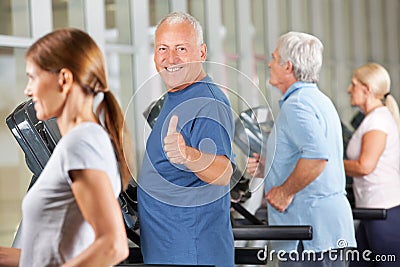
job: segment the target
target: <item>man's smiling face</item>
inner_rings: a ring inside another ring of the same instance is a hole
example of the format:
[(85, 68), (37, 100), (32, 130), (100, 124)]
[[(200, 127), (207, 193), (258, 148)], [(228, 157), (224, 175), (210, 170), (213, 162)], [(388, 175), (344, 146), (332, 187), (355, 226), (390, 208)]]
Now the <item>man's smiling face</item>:
[(207, 49), (205, 44), (198, 45), (196, 33), (192, 25), (188, 21), (170, 24), (164, 21), (157, 29), (155, 37), (154, 60), (157, 71), (159, 72), (166, 86), (169, 91), (179, 91), (187, 86), (204, 78), (205, 74), (202, 65), (206, 58), (206, 53)]

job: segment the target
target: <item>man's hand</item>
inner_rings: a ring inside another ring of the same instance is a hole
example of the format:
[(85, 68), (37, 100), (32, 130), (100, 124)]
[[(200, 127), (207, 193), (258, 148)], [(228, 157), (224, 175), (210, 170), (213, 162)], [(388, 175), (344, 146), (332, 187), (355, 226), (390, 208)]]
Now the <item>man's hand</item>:
[(266, 194), (266, 198), (270, 205), (274, 208), (280, 212), (284, 212), (291, 203), (293, 199), (294, 195), (288, 194), (284, 189), (282, 186), (275, 186)]
[(265, 167), (265, 158), (261, 158), (259, 153), (253, 153), (253, 157), (249, 157), (247, 161), (246, 170), (253, 178), (255, 177), (262, 178), (264, 177)]
[(302, 190), (316, 179), (322, 173), (325, 168), (327, 163), (327, 159), (308, 159), (300, 158), (295, 167), (293, 171), (282, 185), (273, 187), (266, 195), (266, 198), (270, 205), (280, 212), (284, 212), (291, 203), (296, 193)]
[(189, 169), (194, 172), (198, 178), (207, 183), (211, 183), (217, 185), (228, 185), (233, 171), (231, 161), (224, 155), (219, 155), (204, 153), (192, 147), (186, 145), (186, 143), (182, 135), (177, 131), (178, 117), (174, 114), (170, 120), (167, 135), (164, 139), (164, 150), (170, 162), (177, 164), (184, 164)]
[(167, 135), (164, 139), (164, 150), (167, 156), (171, 163), (179, 164), (183, 164), (187, 162), (188, 158), (187, 157), (187, 147), (184, 139), (182, 135), (178, 131), (177, 133), (178, 117), (175, 115), (173, 115), (170, 120)]

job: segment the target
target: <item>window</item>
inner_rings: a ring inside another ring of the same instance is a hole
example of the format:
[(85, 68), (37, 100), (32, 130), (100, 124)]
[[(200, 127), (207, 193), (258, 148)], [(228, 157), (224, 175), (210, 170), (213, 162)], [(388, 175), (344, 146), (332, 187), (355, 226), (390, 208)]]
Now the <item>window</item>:
[(0, 108), (0, 116), (2, 120), (0, 124), (0, 146), (3, 150), (0, 154), (0, 229), (0, 245), (8, 246), (12, 244), (14, 233), (20, 221), (21, 215), (21, 200), (27, 190), (29, 181), (32, 176), (27, 167), (22, 151), (12, 135), (5, 122), (6, 117), (16, 108), (16, 106), (26, 100), (24, 93), (25, 83), (27, 80), (25, 76), (25, 49), (9, 48), (0, 48)]
[(29, 5), (28, 0), (21, 1), (5, 0), (0, 0), (0, 35), (12, 35), (22, 37), (30, 37), (30, 24)]
[(106, 21), (106, 43), (130, 44), (132, 43), (131, 34), (131, 18), (130, 13), (131, 9), (129, 0), (122, 0), (118, 1), (114, 0), (107, 0), (105, 5)]
[(83, 0), (52, 0), (53, 22), (53, 29), (68, 27), (72, 27), (80, 29), (85, 30), (84, 7)]

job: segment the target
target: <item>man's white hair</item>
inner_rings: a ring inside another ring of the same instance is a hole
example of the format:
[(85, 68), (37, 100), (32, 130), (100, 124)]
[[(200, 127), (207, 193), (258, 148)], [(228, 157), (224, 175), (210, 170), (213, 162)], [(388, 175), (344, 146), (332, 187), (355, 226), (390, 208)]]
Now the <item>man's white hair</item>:
[(204, 43), (202, 26), (198, 20), (189, 14), (188, 13), (178, 12), (172, 12), (165, 17), (157, 24), (156, 28), (156, 32), (161, 24), (165, 22), (169, 24), (178, 24), (186, 21), (190, 23), (193, 27), (196, 33), (196, 38), (198, 47)]
[(298, 32), (288, 32), (280, 37), (278, 41), (278, 52), (281, 63), (292, 62), (295, 78), (299, 81), (316, 83), (319, 79), (319, 74), (321, 69), (323, 56), (323, 43), (316, 37), (309, 34)]

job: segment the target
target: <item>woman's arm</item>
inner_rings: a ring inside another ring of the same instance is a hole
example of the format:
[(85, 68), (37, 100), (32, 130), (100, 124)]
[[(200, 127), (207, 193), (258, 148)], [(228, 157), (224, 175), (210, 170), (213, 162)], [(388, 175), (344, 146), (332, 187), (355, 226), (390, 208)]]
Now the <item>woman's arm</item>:
[(376, 168), (378, 161), (382, 154), (385, 148), (386, 144), (387, 135), (383, 131), (377, 130), (373, 130), (364, 134), (362, 138), (362, 144), (359, 158), (356, 160), (344, 160), (344, 164), (346, 175), (356, 177), (364, 176), (369, 174)]
[(72, 190), (78, 205), (86, 221), (93, 227), (95, 235), (95, 240), (88, 248), (79, 255), (63, 265), (63, 267), (78, 266), (93, 267), (108, 266), (118, 264), (128, 256), (129, 252), (126, 233), (123, 221), (121, 209), (117, 200), (114, 195), (111, 183), (106, 173), (98, 170), (75, 170), (69, 172), (72, 179)]
[(19, 265), (20, 256), (21, 250), (16, 248), (2, 247), (0, 247), (0, 267), (18, 267)]

